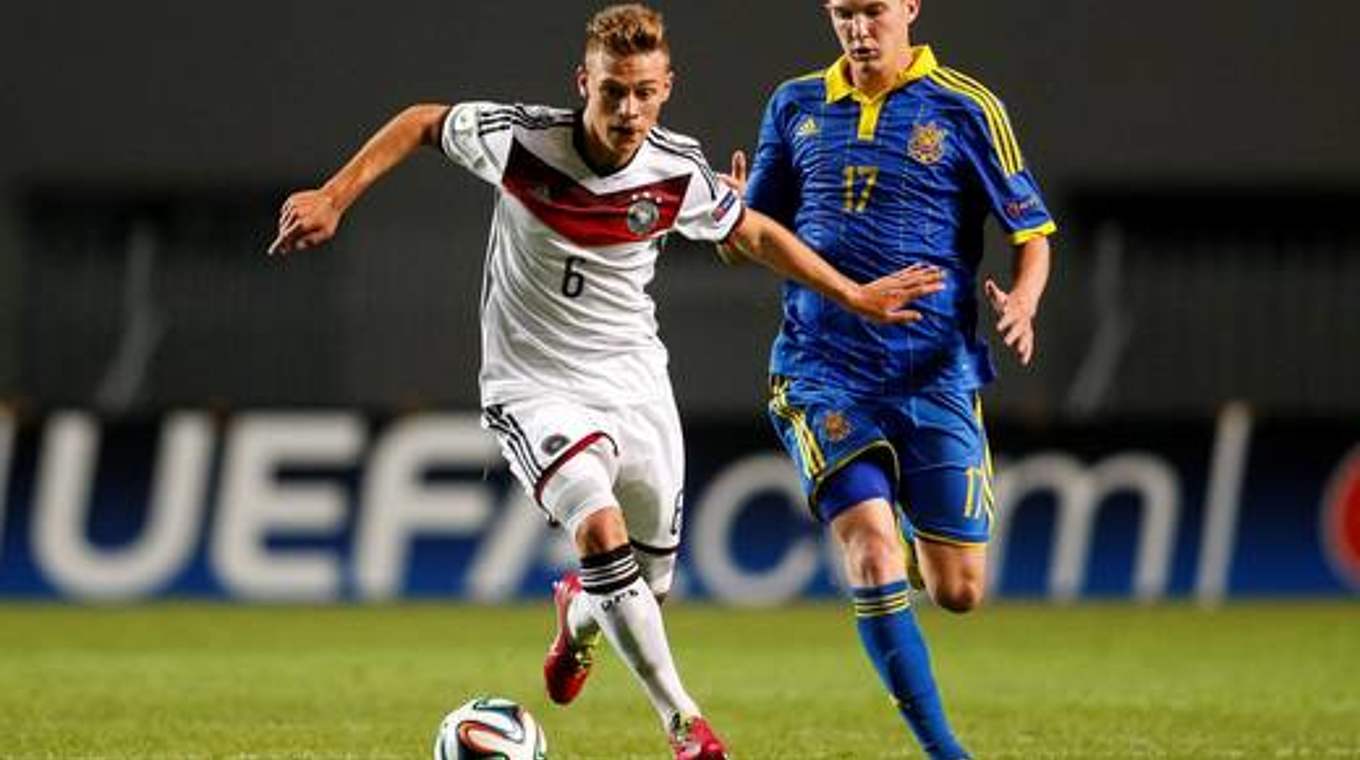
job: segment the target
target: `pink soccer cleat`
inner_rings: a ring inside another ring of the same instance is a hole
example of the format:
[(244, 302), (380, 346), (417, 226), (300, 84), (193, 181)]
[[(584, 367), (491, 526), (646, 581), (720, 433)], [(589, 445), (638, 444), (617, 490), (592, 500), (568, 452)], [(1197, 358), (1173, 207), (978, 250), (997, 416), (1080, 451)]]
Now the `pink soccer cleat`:
[(575, 572), (567, 572), (553, 584), (553, 598), (556, 611), (557, 633), (547, 652), (543, 669), (547, 694), (554, 703), (565, 705), (573, 701), (581, 691), (593, 665), (593, 649), (599, 639), (598, 633), (588, 641), (577, 643), (572, 640), (568, 624), (568, 610), (573, 599), (583, 591), (579, 577)]
[(670, 734), (670, 743), (676, 760), (727, 760), (728, 756), (721, 741), (714, 733), (704, 718), (695, 716), (683, 721), (676, 715)]

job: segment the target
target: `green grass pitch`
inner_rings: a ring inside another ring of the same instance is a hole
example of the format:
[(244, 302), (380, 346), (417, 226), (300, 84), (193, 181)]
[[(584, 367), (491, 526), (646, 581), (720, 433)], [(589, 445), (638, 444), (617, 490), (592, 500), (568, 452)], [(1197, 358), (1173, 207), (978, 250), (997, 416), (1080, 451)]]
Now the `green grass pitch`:
[[(103, 608), (0, 604), (0, 758), (428, 758), (432, 733), (443, 714), (477, 692), (518, 699), (544, 723), (552, 758), (667, 758), (658, 721), (618, 660), (605, 654), (577, 705), (559, 709), (542, 696), (539, 668), (552, 623), (548, 606), (480, 607), (435, 604), (345, 607), (264, 607), (188, 604)], [(1001, 604), (961, 618), (928, 608), (921, 613), (954, 726), (978, 758), (1360, 758), (1360, 603), (1239, 603), (1209, 613), (1187, 606), (1095, 605), (1060, 607)], [(687, 684), (738, 758), (919, 758), (863, 657), (845, 604), (817, 604), (765, 611), (736, 610), (681, 603), (667, 609), (669, 632)]]

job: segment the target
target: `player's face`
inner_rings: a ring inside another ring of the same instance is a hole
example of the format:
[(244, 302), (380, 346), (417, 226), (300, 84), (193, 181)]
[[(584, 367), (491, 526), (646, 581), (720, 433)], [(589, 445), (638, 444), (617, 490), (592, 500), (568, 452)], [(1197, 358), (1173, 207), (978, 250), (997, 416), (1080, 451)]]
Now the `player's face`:
[(584, 65), (578, 69), (577, 82), (580, 93), (585, 99), (584, 124), (591, 158), (612, 168), (627, 163), (642, 144), (648, 132), (658, 121), (661, 109), (670, 96), (673, 78), (668, 54), (662, 51), (622, 56), (617, 56), (603, 49), (597, 49), (589, 54)]
[(909, 47), (909, 27), (919, 13), (919, 0), (828, 0), (825, 4), (831, 23), (844, 52), (855, 72), (895, 74), (903, 56)]

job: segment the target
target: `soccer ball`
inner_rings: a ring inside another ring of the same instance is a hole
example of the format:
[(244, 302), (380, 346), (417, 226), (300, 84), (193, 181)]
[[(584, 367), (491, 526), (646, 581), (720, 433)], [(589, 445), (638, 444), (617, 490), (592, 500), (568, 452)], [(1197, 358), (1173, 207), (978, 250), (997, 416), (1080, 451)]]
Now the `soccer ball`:
[(436, 736), (433, 751), (433, 760), (471, 760), (477, 758), (495, 758), (501, 760), (543, 760), (547, 754), (546, 738), (536, 719), (525, 709), (509, 699), (491, 696), (479, 696), (470, 700), (449, 714), (443, 720)]

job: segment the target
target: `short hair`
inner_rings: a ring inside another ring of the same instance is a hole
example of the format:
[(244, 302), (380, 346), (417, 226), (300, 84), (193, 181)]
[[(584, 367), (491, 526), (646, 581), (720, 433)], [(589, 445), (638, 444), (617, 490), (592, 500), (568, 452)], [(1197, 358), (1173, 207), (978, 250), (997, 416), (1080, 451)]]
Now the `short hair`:
[(586, 25), (585, 53), (587, 57), (595, 50), (605, 50), (618, 57), (661, 51), (669, 57), (670, 51), (663, 18), (661, 13), (641, 3), (629, 3), (609, 6), (595, 14)]

